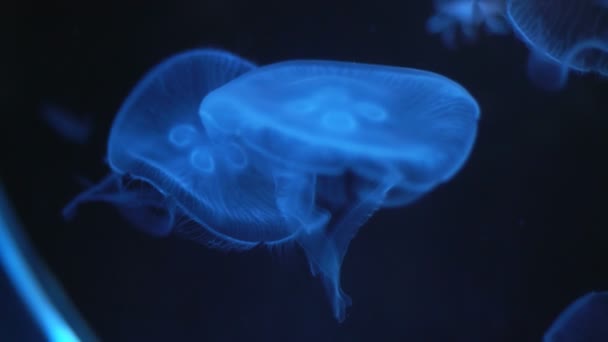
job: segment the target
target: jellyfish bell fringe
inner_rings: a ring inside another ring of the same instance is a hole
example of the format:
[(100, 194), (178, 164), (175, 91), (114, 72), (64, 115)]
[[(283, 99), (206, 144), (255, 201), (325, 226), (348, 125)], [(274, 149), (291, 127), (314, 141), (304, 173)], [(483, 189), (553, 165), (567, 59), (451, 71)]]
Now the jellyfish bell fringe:
[(564, 89), (567, 84), (568, 75), (573, 72), (578, 74), (593, 73), (604, 77), (608, 76), (608, 7), (604, 0), (509, 0), (507, 4), (507, 17), (517, 37), (525, 43), (531, 51), (528, 66), (528, 73), (533, 83), (543, 89), (554, 90)]
[[(262, 245), (275, 249), (299, 244), (307, 257), (311, 272), (322, 280), (336, 320), (343, 321), (352, 302), (341, 288), (340, 269), (350, 242), (369, 218), (380, 208), (407, 205), (453, 177), (467, 160), (475, 141), (480, 108), (470, 93), (455, 81), (428, 71), (379, 65), (316, 60), (293, 60), (259, 67), (229, 52), (202, 49), (179, 54), (162, 63), (144, 77), (125, 101), (112, 126), (108, 143), (108, 163), (113, 171), (104, 181), (77, 197), (66, 209), (69, 215), (79, 203), (102, 200), (115, 203), (130, 221), (156, 235), (179, 234), (215, 249), (244, 251)], [(148, 186), (143, 190), (124, 182), (126, 176)], [(186, 219), (190, 224), (175, 224)]]

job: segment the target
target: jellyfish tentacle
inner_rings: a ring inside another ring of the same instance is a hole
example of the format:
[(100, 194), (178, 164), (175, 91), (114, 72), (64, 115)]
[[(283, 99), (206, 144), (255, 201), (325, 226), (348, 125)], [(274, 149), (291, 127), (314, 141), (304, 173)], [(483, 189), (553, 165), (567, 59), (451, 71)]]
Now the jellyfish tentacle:
[[(100, 201), (115, 202), (121, 198), (115, 195), (118, 193), (118, 187), (119, 175), (112, 173), (105, 177), (98, 183), (92, 185), (69, 201), (64, 207), (61, 212), (62, 216), (65, 220), (69, 220), (73, 219), (79, 206), (83, 203), (88, 202)], [(110, 198), (115, 198), (114, 200), (110, 200)]]
[[(87, 202), (106, 202), (116, 207), (121, 216), (142, 231), (155, 236), (167, 236), (171, 231), (175, 222), (175, 207), (170, 198), (163, 195), (144, 182), (122, 175), (111, 173), (105, 177), (98, 183), (90, 187), (71, 200), (62, 210), (62, 215), (65, 220), (73, 219), (79, 206)], [(136, 185), (128, 185), (137, 182), (141, 183)]]

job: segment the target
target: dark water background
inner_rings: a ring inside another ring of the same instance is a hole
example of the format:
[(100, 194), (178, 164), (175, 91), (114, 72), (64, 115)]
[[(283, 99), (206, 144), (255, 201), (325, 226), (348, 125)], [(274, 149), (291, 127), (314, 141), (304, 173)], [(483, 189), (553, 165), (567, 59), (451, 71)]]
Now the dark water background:
[[(244, 0), (134, 1), (112, 0), (100, 2), (58, 0), (20, 3), (13, 23), (17, 40), (6, 45), (15, 58), (4, 70), (12, 82), (5, 92), (14, 104), (4, 109), (2, 123), (2, 180), (31, 239), (93, 329), (105, 341), (483, 341), (502, 342), (537, 341), (556, 315), (571, 301), (591, 290), (608, 289), (608, 222), (607, 209), (608, 82), (592, 77), (574, 77), (565, 91), (553, 95), (533, 89), (525, 75), (526, 48), (513, 37), (490, 37), (456, 51), (448, 51), (423, 28), (432, 11), (431, 1), (392, 0), (376, 1), (250, 1)], [(476, 98), (483, 109), (478, 139), (469, 162), (453, 180), (407, 208), (380, 211), (361, 231), (352, 244), (342, 271), (343, 288), (355, 301), (344, 324), (335, 323), (320, 283), (310, 276), (302, 254), (281, 262), (262, 250), (241, 254), (223, 254), (177, 238), (155, 239), (133, 230), (109, 205), (97, 204), (83, 206), (76, 221), (66, 225), (58, 215), (63, 205), (80, 190), (75, 178), (81, 176), (96, 180), (105, 175), (105, 140), (115, 112), (142, 74), (166, 57), (186, 49), (209, 46), (223, 48), (262, 64), (288, 59), (319, 58), (405, 66), (433, 70), (462, 83)], [(95, 130), (89, 145), (79, 146), (64, 142), (38, 117), (39, 105), (48, 102), (56, 103), (81, 115), (92, 114)]]

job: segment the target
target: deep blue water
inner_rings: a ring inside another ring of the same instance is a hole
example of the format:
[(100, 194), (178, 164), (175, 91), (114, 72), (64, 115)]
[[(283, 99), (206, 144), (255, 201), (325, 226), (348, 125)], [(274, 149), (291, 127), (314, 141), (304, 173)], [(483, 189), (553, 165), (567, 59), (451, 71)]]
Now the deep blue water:
[[(262, 1), (107, 1), (100, 3), (60, 0), (52, 2), (25, 2), (18, 5), (12, 26), (16, 35), (7, 74), (9, 105), (3, 109), (1, 178), (29, 237), (86, 321), (102, 340), (113, 341), (469, 341), (493, 342), (538, 341), (563, 307), (589, 291), (608, 289), (608, 218), (606, 212), (608, 125), (608, 82), (593, 76), (572, 76), (563, 92), (549, 94), (533, 87), (525, 75), (527, 48), (513, 36), (481, 38), (476, 44), (450, 51), (425, 31), (425, 22), (433, 11), (431, 1), (318, 1), (298, 2)], [(106, 136), (118, 107), (143, 73), (165, 58), (181, 50), (209, 46), (227, 49), (263, 65), (287, 59), (333, 59), (421, 68), (441, 73), (463, 84), (479, 102), (482, 110), (478, 137), (469, 161), (453, 180), (406, 208), (379, 211), (362, 229), (352, 243), (342, 270), (342, 286), (354, 299), (345, 323), (336, 324), (320, 284), (309, 274), (304, 256), (298, 252), (281, 261), (262, 249), (243, 254), (221, 253), (178, 238), (154, 239), (130, 227), (108, 204), (85, 205), (76, 220), (68, 225), (59, 216), (62, 206), (81, 190), (76, 177), (98, 179), (105, 175)], [(93, 117), (93, 133), (87, 145), (73, 145), (59, 138), (39, 116), (40, 105), (50, 102), (69, 108), (73, 114)]]

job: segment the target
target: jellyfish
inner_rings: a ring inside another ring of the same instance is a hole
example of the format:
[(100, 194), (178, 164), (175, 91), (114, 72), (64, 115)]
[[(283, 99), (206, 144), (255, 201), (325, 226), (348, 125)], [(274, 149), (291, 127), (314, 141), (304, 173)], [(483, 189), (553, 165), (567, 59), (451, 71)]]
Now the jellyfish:
[(604, 76), (608, 75), (608, 2), (604, 0), (509, 0), (507, 4), (507, 16), (516, 34), (531, 49), (528, 65), (528, 74), (533, 83), (546, 90), (558, 90), (565, 87), (570, 72), (585, 73), (594, 73)]
[(455, 48), (457, 44), (459, 29), (465, 42), (471, 43), (477, 40), (479, 30), (484, 30), (487, 34), (496, 35), (505, 35), (510, 33), (510, 28), (505, 16), (505, 0), (434, 0), (434, 2), (437, 13), (430, 17), (426, 25), (428, 33), (439, 34), (445, 45), (450, 48)]
[[(105, 200), (122, 205), (165, 208), (166, 214), (144, 219), (146, 224), (158, 224), (162, 227), (149, 229), (160, 235), (173, 233), (221, 250), (245, 251), (259, 245), (270, 247), (299, 246), (307, 257), (311, 273), (322, 281), (336, 320), (343, 321), (352, 299), (340, 288), (340, 269), (349, 244), (363, 224), (380, 208), (407, 205), (453, 177), (464, 164), (474, 144), (480, 111), (477, 102), (464, 87), (446, 77), (427, 71), (389, 66), (318, 60), (293, 60), (258, 67), (226, 52), (200, 50), (177, 55), (153, 70), (132, 92), (114, 121), (108, 144), (108, 162), (113, 172), (106, 180), (77, 197), (68, 207), (71, 213), (79, 203), (90, 200)], [(134, 181), (147, 184), (146, 190), (132, 185)]]
[(591, 292), (577, 299), (564, 310), (552, 324), (545, 334), (543, 342), (601, 342), (608, 341), (608, 292)]
[(65, 139), (66, 141), (77, 144), (84, 144), (89, 140), (92, 133), (92, 120), (90, 116), (77, 115), (70, 111), (57, 105), (50, 103), (44, 103), (40, 109), (40, 115), (42, 120), (61, 137)]
[[(187, 146), (204, 137), (204, 129), (196, 115), (201, 99), (211, 91), (243, 73), (255, 68), (254, 63), (222, 50), (208, 48), (184, 52), (159, 64), (152, 70), (136, 85), (119, 110), (110, 133), (107, 160), (113, 172), (97, 184), (87, 184), (86, 189), (65, 206), (62, 215), (69, 220), (75, 215), (77, 207), (83, 202), (100, 201), (114, 204), (123, 217), (132, 223), (134, 227), (156, 236), (167, 236), (178, 219), (184, 215), (176, 217), (176, 208), (172, 204), (173, 199), (180, 196), (177, 192), (179, 188), (170, 183), (156, 184), (162, 180), (168, 182), (174, 178), (148, 174), (156, 171), (149, 163), (163, 164), (180, 168), (179, 162), (189, 164), (175, 151), (180, 151), (179, 146)], [(124, 153), (154, 153), (158, 158), (154, 160), (150, 158), (140, 166), (132, 166), (123, 165), (122, 161), (131, 158), (135, 164), (140, 162)], [(168, 139), (165, 145), (155, 142), (159, 136), (164, 136)], [(130, 146), (127, 150), (124, 143)], [(176, 175), (175, 182), (180, 179)]]

